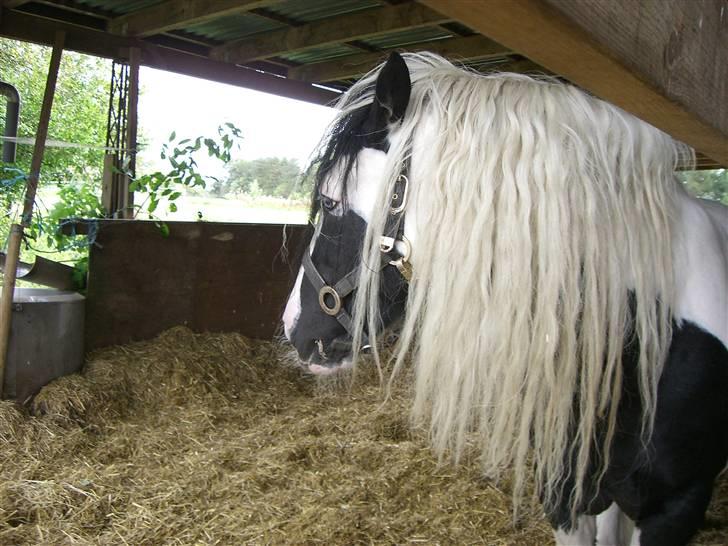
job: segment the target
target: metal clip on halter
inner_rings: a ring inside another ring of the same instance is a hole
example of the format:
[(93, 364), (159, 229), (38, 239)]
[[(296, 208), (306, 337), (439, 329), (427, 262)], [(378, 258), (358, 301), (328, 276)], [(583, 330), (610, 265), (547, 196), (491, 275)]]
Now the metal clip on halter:
[(398, 259), (389, 261), (389, 264), (395, 266), (405, 280), (409, 282), (411, 280), (413, 271), (412, 266), (409, 261), (411, 250), (411, 244), (407, 238), (403, 235), (400, 242), (404, 244), (404, 253)]

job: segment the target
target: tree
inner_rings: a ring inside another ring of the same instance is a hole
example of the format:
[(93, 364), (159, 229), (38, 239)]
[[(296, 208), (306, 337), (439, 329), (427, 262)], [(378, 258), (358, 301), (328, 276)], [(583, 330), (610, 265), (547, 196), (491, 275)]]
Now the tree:
[[(110, 67), (108, 61), (71, 52), (63, 52), (47, 139), (102, 147), (105, 143)], [(51, 55), (50, 48), (28, 43), (0, 38), (0, 79), (15, 86), (19, 91), (21, 102), (18, 137), (33, 137), (36, 133)], [(100, 193), (100, 184), (103, 161), (103, 151), (95, 149), (46, 147), (39, 183), (40, 187), (50, 184), (71, 184), (87, 197)], [(10, 214), (14, 205), (20, 201), (25, 188), (25, 176), (29, 173), (33, 145), (18, 145), (15, 163), (9, 166), (0, 164), (0, 211), (0, 247), (5, 240), (11, 219)], [(0, 98), (0, 133), (4, 132), (6, 101)]]
[(720, 170), (685, 171), (678, 173), (678, 176), (692, 194), (702, 198), (718, 201), (728, 205), (728, 169), (719, 169)]
[(240, 160), (233, 162), (229, 169), (228, 178), (215, 186), (212, 191), (218, 195), (224, 195), (228, 193), (245, 193), (250, 194), (253, 187), (263, 195), (288, 198), (299, 198), (302, 194), (306, 194), (307, 190), (303, 189), (301, 184), (302, 174), (296, 160), (287, 158), (270, 157), (253, 160)]
[[(103, 146), (105, 142), (110, 76), (110, 61), (66, 51), (62, 58), (47, 139), (93, 146)], [(0, 79), (15, 86), (21, 95), (21, 109), (18, 136), (33, 137), (36, 132), (51, 54), (50, 48), (28, 43), (0, 38)], [(103, 162), (103, 151), (95, 149), (47, 147), (41, 172), (42, 181), (68, 181), (73, 180), (100, 181)], [(22, 145), (17, 148), (16, 167), (28, 172), (33, 146)], [(4, 130), (6, 102), (0, 99), (0, 131)]]

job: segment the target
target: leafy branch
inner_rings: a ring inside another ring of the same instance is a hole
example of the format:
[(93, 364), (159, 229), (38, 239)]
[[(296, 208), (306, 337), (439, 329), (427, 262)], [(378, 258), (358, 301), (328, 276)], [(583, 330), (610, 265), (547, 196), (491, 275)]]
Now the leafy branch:
[[(182, 194), (180, 186), (191, 188), (205, 188), (208, 180), (200, 174), (194, 155), (201, 150), (206, 150), (209, 157), (217, 159), (224, 163), (229, 163), (233, 149), (237, 148), (242, 137), (241, 131), (233, 123), (226, 123), (218, 127), (218, 139), (200, 136), (193, 139), (185, 139), (175, 142), (176, 132), (171, 133), (167, 143), (163, 144), (160, 158), (168, 160), (169, 166), (167, 172), (158, 171), (138, 177), (130, 184), (130, 190), (148, 194), (145, 201), (137, 207), (137, 214), (145, 209), (150, 218), (155, 218), (154, 214), (162, 201), (166, 200), (170, 212), (176, 212), (178, 208), (175, 202)], [(216, 178), (210, 176), (206, 178), (217, 182)]]

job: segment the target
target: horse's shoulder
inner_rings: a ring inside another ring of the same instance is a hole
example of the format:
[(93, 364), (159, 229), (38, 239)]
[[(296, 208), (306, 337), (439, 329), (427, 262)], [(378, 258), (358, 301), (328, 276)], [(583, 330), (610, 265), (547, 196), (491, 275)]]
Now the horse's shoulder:
[(677, 318), (691, 320), (713, 334), (728, 347), (728, 208), (719, 203), (695, 198), (684, 194), (679, 201), (679, 216), (674, 232), (675, 281), (677, 290), (675, 312)]

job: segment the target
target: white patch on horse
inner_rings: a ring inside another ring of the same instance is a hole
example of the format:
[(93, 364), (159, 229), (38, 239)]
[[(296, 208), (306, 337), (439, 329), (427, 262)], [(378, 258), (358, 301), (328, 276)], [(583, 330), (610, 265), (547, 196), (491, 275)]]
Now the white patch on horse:
[[(284, 333), (287, 339), (291, 342), (291, 335), (297, 323), (301, 313), (301, 286), (304, 274), (303, 266), (300, 266), (297, 278), (293, 288), (290, 293), (282, 319), (284, 324)], [(315, 244), (320, 232), (320, 224), (316, 226), (308, 251), (312, 256)]]
[(597, 530), (596, 525), (596, 518), (593, 516), (578, 516), (576, 528), (569, 531), (568, 532), (560, 528), (554, 532), (554, 534), (557, 546), (589, 546), (594, 544)]
[(728, 208), (718, 204), (700, 200), (684, 195), (680, 200), (680, 214), (675, 231), (675, 285), (678, 289), (674, 312), (676, 319), (690, 320), (705, 330), (714, 335), (728, 348), (728, 243)]
[(356, 177), (355, 183), (349, 187), (349, 207), (366, 222), (370, 222), (383, 181), (383, 175), (386, 158), (385, 152), (365, 147), (359, 154), (357, 162)]
[(623, 513), (615, 502), (608, 509), (597, 516), (597, 533), (596, 542), (597, 546), (629, 546), (634, 528), (634, 522)]
[(301, 313), (301, 304), (300, 291), (304, 272), (302, 266), (299, 270), (297, 278), (289, 298), (282, 318), (284, 325), (284, 333), (287, 339), (290, 341), (292, 332), (297, 323)]
[(351, 359), (347, 359), (342, 361), (340, 365), (333, 367), (323, 366), (315, 364), (310, 364), (308, 367), (308, 371), (313, 374), (322, 377), (332, 375), (338, 373), (343, 370), (347, 370), (352, 368), (353, 364)]

